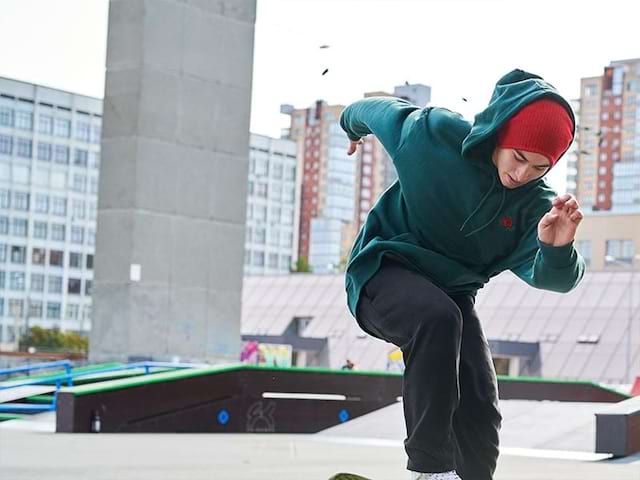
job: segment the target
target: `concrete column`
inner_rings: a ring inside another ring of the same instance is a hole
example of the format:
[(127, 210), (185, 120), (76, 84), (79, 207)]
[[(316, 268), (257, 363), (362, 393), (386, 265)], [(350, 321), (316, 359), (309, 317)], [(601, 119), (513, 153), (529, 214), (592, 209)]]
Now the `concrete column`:
[(239, 361), (242, 275), (243, 267), (248, 166), (250, 101), (256, 0), (111, 0), (110, 4), (94, 287), (94, 316), (90, 339), (90, 360), (97, 361), (149, 358), (160, 360), (231, 362)]

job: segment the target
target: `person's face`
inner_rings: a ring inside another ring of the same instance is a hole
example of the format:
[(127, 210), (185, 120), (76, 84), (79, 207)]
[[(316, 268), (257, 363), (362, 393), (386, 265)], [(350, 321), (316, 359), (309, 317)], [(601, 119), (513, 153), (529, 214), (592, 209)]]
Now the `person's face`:
[(493, 162), (497, 169), (501, 183), (505, 188), (514, 189), (524, 185), (539, 178), (545, 174), (550, 167), (550, 161), (544, 155), (519, 149), (504, 148), (496, 147), (493, 153), (492, 158)]

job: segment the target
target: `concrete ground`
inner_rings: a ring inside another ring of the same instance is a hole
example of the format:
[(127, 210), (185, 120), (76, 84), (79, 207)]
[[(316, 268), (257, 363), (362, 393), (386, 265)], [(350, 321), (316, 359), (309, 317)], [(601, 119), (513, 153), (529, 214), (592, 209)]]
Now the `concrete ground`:
[[(323, 480), (340, 471), (354, 472), (378, 480), (408, 480), (402, 443), (403, 434), (401, 404), (397, 404), (314, 435), (257, 434), (54, 434), (55, 414), (51, 412), (33, 416), (26, 420), (0, 422), (0, 480), (202, 480), (225, 479), (242, 480)], [(593, 453), (592, 414), (600, 405), (583, 405), (583, 411), (570, 405), (555, 405), (543, 402), (506, 401), (501, 406), (505, 418), (500, 458), (494, 480), (640, 480), (640, 454), (625, 459), (611, 460)], [(541, 423), (546, 416), (552, 417)]]
[[(405, 457), (401, 446), (383, 446), (330, 442), (318, 435), (190, 434), (59, 434), (2, 429), (0, 433), (0, 477), (9, 480), (164, 480), (193, 480), (232, 479), (237, 480), (276, 479), (281, 480), (326, 479), (338, 471), (356, 472), (378, 480), (408, 479), (404, 467)], [(494, 480), (638, 480), (640, 476), (640, 456), (620, 462), (564, 460), (502, 455)]]

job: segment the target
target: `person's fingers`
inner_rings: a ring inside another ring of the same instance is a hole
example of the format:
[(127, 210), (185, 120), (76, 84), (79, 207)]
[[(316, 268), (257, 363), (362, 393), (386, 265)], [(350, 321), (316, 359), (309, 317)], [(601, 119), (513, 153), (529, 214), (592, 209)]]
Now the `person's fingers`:
[(571, 198), (565, 203), (565, 207), (572, 209), (578, 209), (579, 207), (579, 205), (576, 199), (575, 198)]
[(352, 155), (357, 149), (357, 144), (353, 142), (351, 142), (348, 149), (347, 154), (348, 155)]
[(543, 216), (540, 222), (540, 226), (544, 228), (545, 227), (551, 226), (559, 217), (560, 216), (556, 213), (549, 212)]
[(574, 198), (573, 195), (567, 193), (565, 194), (557, 197), (553, 199), (552, 204), (552, 205), (557, 206), (564, 204), (573, 198)]
[(584, 217), (583, 213), (580, 209), (577, 209), (570, 215), (570, 219), (575, 222), (579, 223), (583, 218)]

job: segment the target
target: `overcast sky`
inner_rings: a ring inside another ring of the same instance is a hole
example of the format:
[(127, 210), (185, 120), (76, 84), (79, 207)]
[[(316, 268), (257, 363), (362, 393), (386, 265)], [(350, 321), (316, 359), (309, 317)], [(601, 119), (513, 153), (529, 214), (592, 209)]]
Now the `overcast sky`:
[[(639, 23), (640, 1), (610, 0), (595, 2), (572, 0), (464, 0), (258, 0), (255, 43), (251, 130), (278, 137), (281, 128), (287, 126), (287, 117), (279, 114), (280, 103), (290, 103), (297, 107), (307, 107), (320, 98), (332, 103), (348, 104), (369, 91), (390, 90), (406, 81), (432, 86), (432, 104), (458, 111), (469, 119), (486, 105), (497, 78), (516, 67), (539, 74), (556, 86), (566, 98), (578, 97), (580, 77), (600, 75), (604, 66), (613, 60), (640, 57)], [(104, 86), (108, 0), (2, 0), (0, 12), (0, 75), (102, 98)], [(552, 178), (557, 188), (563, 189), (563, 167), (556, 169)]]

